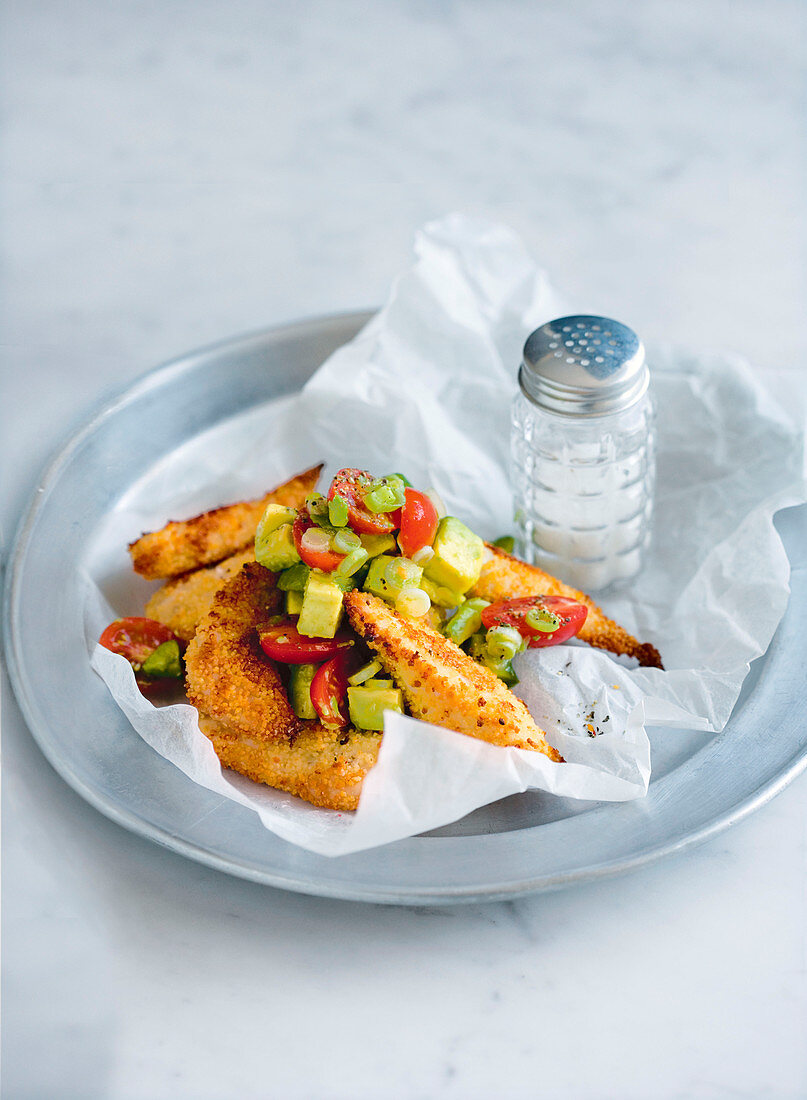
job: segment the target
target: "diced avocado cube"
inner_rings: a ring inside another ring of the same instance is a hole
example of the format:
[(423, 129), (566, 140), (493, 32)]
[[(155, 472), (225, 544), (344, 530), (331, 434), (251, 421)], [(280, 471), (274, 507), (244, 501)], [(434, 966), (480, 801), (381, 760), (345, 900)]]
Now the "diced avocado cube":
[(373, 559), (363, 585), (364, 590), (384, 598), (390, 598), (390, 588), (385, 578), (385, 571), (387, 563), (393, 560), (391, 556), (384, 554)]
[(310, 572), (310, 567), (301, 561), (282, 572), (279, 576), (277, 581), (277, 585), (280, 590), (287, 591), (296, 591), (303, 592)]
[(329, 638), (334, 637), (342, 615), (343, 593), (341, 589), (328, 575), (313, 569), (309, 576), (304, 594), (302, 607), (297, 625), (298, 632), (307, 636)]
[(266, 508), (257, 526), (255, 538), (255, 546), (256, 560), (260, 560), (259, 554), (262, 553), (267, 538), (275, 531), (283, 525), (293, 523), (297, 513), (292, 509), (275, 503), (269, 503)]
[(351, 591), (359, 586), (355, 575), (349, 576), (339, 576), (334, 572), (329, 575), (333, 583), (339, 587), (343, 593)]
[(256, 560), (262, 565), (274, 572), (279, 572), (287, 569), (299, 562), (300, 558), (294, 542), (291, 524), (286, 523), (272, 531), (259, 541), (256, 535), (256, 548), (255, 552)]
[(392, 688), (394, 685), (390, 677), (373, 677), (364, 682), (363, 687), (375, 690)]
[(393, 603), (404, 587), (420, 585), (423, 569), (408, 559), (384, 554), (371, 560), (368, 573), (363, 585), (363, 589)]
[(494, 540), (492, 545), (499, 548), (512, 555), (515, 549), (515, 537), (511, 535), (504, 535)]
[(428, 577), (424, 575), (420, 583), (420, 587), (428, 594), (433, 604), (439, 607), (448, 608), (455, 608), (462, 604), (464, 597), (463, 593), (444, 587), (433, 582)]
[(176, 640), (169, 640), (156, 647), (143, 663), (140, 670), (145, 676), (157, 679), (170, 678), (177, 679), (181, 678), (183, 673), (179, 645)]
[(426, 576), (438, 585), (463, 593), (473, 586), (479, 578), (484, 558), (484, 541), (454, 516), (447, 516), (440, 520), (433, 546), (434, 555), (427, 564), (425, 570)]
[(380, 555), (388, 553), (397, 549), (397, 545), (393, 534), (383, 534), (375, 535), (362, 533), (359, 536), (362, 546), (367, 552), (369, 558), (374, 558)]
[(478, 598), (464, 601), (444, 627), (443, 631), (446, 637), (456, 644), (461, 645), (473, 635), (482, 630), (482, 610), (489, 605), (487, 601)]
[(293, 523), (297, 514), (294, 509), (275, 503), (269, 503), (266, 508), (258, 525), (257, 531), (268, 533), (286, 523)]
[(289, 590), (286, 592), (285, 607), (287, 615), (291, 616), (300, 615), (303, 604), (303, 592), (296, 590)]
[(404, 714), (403, 699), (401, 691), (395, 688), (369, 688), (365, 686), (356, 686), (347, 689), (350, 720), (356, 728), (368, 730), (384, 730), (384, 712), (389, 709)]
[(318, 664), (299, 664), (289, 666), (289, 699), (296, 716), (302, 719), (313, 719), (317, 717), (315, 709), (311, 700), (310, 689), (314, 677), (318, 669)]

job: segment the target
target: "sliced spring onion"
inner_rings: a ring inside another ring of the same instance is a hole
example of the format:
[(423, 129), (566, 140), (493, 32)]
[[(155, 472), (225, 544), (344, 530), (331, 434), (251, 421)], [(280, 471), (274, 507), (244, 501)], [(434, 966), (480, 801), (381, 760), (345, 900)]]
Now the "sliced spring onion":
[(333, 536), (332, 548), (340, 553), (348, 553), (357, 548), (361, 547), (361, 539), (357, 534), (348, 528), (339, 528)]
[(350, 577), (360, 569), (368, 559), (367, 551), (360, 546), (349, 552), (336, 568), (335, 572), (338, 576), (345, 577)]
[(405, 496), (402, 483), (398, 486), (381, 483), (374, 483), (374, 485), (363, 498), (365, 506), (374, 513), (386, 513), (400, 508), (405, 502)]
[(412, 555), (412, 561), (419, 565), (423, 566), (434, 557), (434, 549), (430, 546), (427, 545), (422, 547)]
[(348, 509), (347, 502), (339, 494), (335, 494), (328, 504), (328, 515), (331, 524), (338, 528), (345, 528), (348, 522)]
[(447, 514), (446, 507), (442, 499), (435, 489), (431, 488), (426, 491), (425, 495), (429, 497), (433, 504), (437, 513), (439, 519), (443, 519)]
[(388, 476), (388, 480), (396, 479), (403, 483), (404, 487), (412, 487), (412, 483), (401, 473), (395, 473)]
[(506, 659), (495, 659), (491, 657), (483, 658), (482, 663), (500, 679), (507, 685), (511, 687), (519, 682), (518, 678), (513, 669), (512, 664), (512, 660)]
[(495, 658), (490, 654), (486, 642), (486, 636), (480, 632), (471, 637), (467, 649), (470, 656), (492, 672), (508, 686), (512, 686), (519, 682), (513, 670), (511, 660), (500, 658)]
[(316, 527), (311, 527), (304, 532), (301, 539), (301, 543), (304, 548), (312, 552), (324, 552), (329, 550), (331, 546), (331, 538), (328, 533)]
[(277, 586), (281, 591), (303, 591), (310, 573), (310, 567), (301, 562), (299, 562), (294, 565), (284, 570), (278, 575)]
[(422, 575), (422, 568), (406, 557), (394, 557), (387, 564), (384, 571), (384, 577), (387, 583), (393, 588), (402, 588), (408, 585), (418, 585)]
[(486, 648), (489, 655), (495, 660), (511, 660), (522, 648), (523, 640), (520, 634), (514, 627), (506, 626), (499, 626), (488, 629), (486, 637)]
[(381, 662), (377, 660), (372, 660), (347, 679), (350, 685), (356, 686), (374, 677), (382, 668)]
[(560, 619), (552, 612), (546, 609), (537, 607), (531, 609), (525, 614), (524, 619), (525, 623), (531, 628), (544, 633), (551, 633), (557, 630), (561, 624)]
[(409, 618), (420, 618), (427, 614), (431, 606), (431, 602), (427, 593), (418, 587), (408, 586), (402, 589), (395, 601), (395, 610), (400, 614)]

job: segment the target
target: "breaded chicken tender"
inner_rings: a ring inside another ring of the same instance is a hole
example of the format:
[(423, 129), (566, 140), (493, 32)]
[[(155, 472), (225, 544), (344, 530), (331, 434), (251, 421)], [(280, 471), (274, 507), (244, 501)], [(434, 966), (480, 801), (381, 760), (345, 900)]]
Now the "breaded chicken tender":
[(171, 521), (159, 531), (145, 534), (128, 546), (135, 571), (149, 580), (173, 577), (224, 559), (245, 548), (254, 537), (257, 526), (267, 505), (272, 502), (293, 508), (302, 507), (306, 496), (315, 488), (322, 466), (318, 465), (293, 478), (257, 500), (236, 503), (206, 512), (184, 521)]
[(199, 624), (211, 608), (215, 594), (250, 561), (254, 560), (254, 547), (250, 546), (214, 565), (198, 569), (169, 581), (154, 593), (145, 605), (145, 615), (169, 627), (177, 637), (186, 642), (192, 639)]
[(357, 808), (364, 778), (376, 762), (381, 741), (381, 733), (353, 729), (343, 730), (326, 728), (315, 722), (306, 722), (291, 742), (267, 741), (246, 735), (223, 723), (205, 716), (200, 716), (199, 727), (210, 740), (222, 764), (257, 782), (291, 793), (319, 807), (342, 811), (351, 811)]
[(316, 805), (334, 810), (353, 810), (357, 807), (363, 778), (376, 762), (381, 738), (378, 732), (327, 728), (316, 721), (302, 721), (293, 712), (275, 663), (268, 659), (259, 646), (257, 627), (280, 609), (282, 594), (275, 588), (275, 575), (255, 562), (246, 564), (214, 597), (212, 605), (185, 653), (188, 700), (200, 710), (200, 729), (209, 737), (222, 764), (256, 781), (292, 793)]
[(502, 746), (510, 746), (542, 752), (555, 762), (562, 758), (546, 741), (544, 732), (536, 726), (526, 706), (492, 672), (476, 662), (451, 641), (435, 631), (422, 620), (415, 621), (399, 616), (382, 600), (366, 592), (355, 590), (345, 595), (346, 612), (353, 628), (377, 654), (380, 661), (402, 692), (409, 711), (416, 718)]
[(220, 720), (239, 733), (260, 741), (290, 741), (303, 727), (303, 723), (295, 714), (289, 702), (276, 665), (265, 656), (259, 644), (256, 627), (281, 611), (282, 594), (275, 586), (275, 574), (254, 562), (244, 566), (239, 574), (215, 595), (212, 608), (200, 625), (185, 654), (187, 695), (189, 700), (201, 713)]
[[(254, 780), (288, 792), (321, 807), (343, 811), (356, 809), (364, 778), (376, 762), (382, 734), (352, 728), (334, 729), (295, 717), (276, 665), (264, 655), (258, 643), (258, 626), (279, 610), (282, 595), (275, 585), (275, 574), (251, 561), (219, 591), (186, 651), (187, 696), (200, 712), (200, 729), (209, 737), (222, 764)], [(347, 594), (346, 602), (353, 627), (372, 647), (399, 684), (413, 716), (495, 743), (542, 751), (553, 760), (561, 760), (532, 720), (525, 706), (492, 674), (427, 625), (400, 618), (385, 604), (370, 594), (357, 591)]]
[(663, 668), (657, 648), (648, 643), (640, 643), (618, 624), (608, 619), (589, 596), (539, 569), (520, 560), (493, 546), (487, 545), (494, 557), (483, 565), (479, 579), (468, 595), (482, 598), (493, 603), (511, 599), (535, 595), (553, 595), (564, 596), (585, 604), (588, 608), (588, 616), (577, 637), (593, 646), (637, 658), (642, 666)]

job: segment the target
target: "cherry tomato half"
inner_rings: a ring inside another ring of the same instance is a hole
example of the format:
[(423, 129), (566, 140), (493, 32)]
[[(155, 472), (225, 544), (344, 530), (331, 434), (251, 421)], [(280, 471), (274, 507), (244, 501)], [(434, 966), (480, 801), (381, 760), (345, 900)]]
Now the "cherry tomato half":
[(145, 617), (127, 617), (112, 622), (102, 633), (99, 643), (106, 648), (125, 657), (135, 667), (139, 667), (157, 647), (167, 641), (176, 640), (174, 633), (164, 624)]
[(348, 677), (358, 670), (364, 659), (354, 648), (353, 650), (344, 650), (321, 666), (315, 674), (310, 687), (311, 702), (323, 724), (343, 727), (349, 725), (350, 721), (347, 697)]
[(401, 511), (400, 528), (398, 539), (402, 552), (405, 556), (410, 557), (424, 547), (432, 545), (438, 528), (439, 518), (433, 502), (426, 494), (411, 488), (405, 488), (406, 501)]
[[(550, 646), (564, 642), (578, 633), (586, 620), (588, 609), (585, 605), (569, 598), (550, 595), (541, 595), (503, 601), (484, 608), (481, 613), (482, 623), (486, 629), (496, 626), (505, 625), (515, 627), (528, 642), (528, 646), (533, 648)], [(531, 626), (525, 620), (525, 616), (533, 609), (544, 609), (556, 615), (560, 620), (560, 627), (551, 633), (544, 633)]]
[(299, 634), (295, 626), (290, 623), (270, 627), (259, 631), (259, 642), (265, 654), (272, 659), (281, 663), (290, 664), (316, 663), (333, 658), (342, 651), (353, 649), (354, 638), (348, 631), (339, 631), (333, 639), (314, 638)]
[(377, 534), (390, 534), (400, 526), (401, 508), (392, 512), (374, 513), (367, 508), (363, 499), (374, 479), (368, 472), (356, 469), (347, 468), (338, 471), (333, 480), (328, 492), (328, 499), (332, 500), (337, 493), (346, 502), (348, 510), (348, 524), (356, 533)]
[(148, 695), (154, 694), (166, 686), (177, 682), (175, 677), (160, 679), (139, 675), (140, 668), (149, 656), (162, 644), (169, 641), (177, 641), (181, 651), (184, 647), (169, 628), (160, 622), (148, 618), (131, 616), (116, 620), (106, 627), (99, 639), (99, 643), (109, 650), (125, 657), (130, 663), (135, 671), (137, 684), (143, 694)]
[(318, 569), (324, 572), (332, 572), (344, 560), (344, 555), (330, 550), (311, 550), (303, 545), (302, 540), (305, 531), (316, 526), (305, 510), (300, 510), (295, 518), (292, 528), (292, 533), (297, 551), (304, 563), (312, 568)]

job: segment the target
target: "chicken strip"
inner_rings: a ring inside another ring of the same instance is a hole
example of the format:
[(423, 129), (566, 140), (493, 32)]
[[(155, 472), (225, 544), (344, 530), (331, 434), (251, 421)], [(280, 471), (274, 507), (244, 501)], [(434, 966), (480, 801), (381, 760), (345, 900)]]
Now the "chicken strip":
[(492, 672), (476, 662), (451, 641), (435, 631), (422, 620), (415, 621), (399, 616), (382, 600), (366, 592), (355, 590), (345, 595), (346, 612), (353, 628), (377, 654), (379, 659), (403, 693), (409, 712), (416, 718), (502, 746), (511, 746), (539, 751), (557, 762), (563, 758), (546, 742), (544, 732), (536, 726), (526, 706)]
[(257, 526), (267, 505), (272, 502), (293, 508), (302, 507), (306, 497), (316, 485), (323, 465), (318, 465), (298, 475), (259, 499), (232, 504), (206, 512), (184, 521), (172, 521), (158, 531), (145, 534), (128, 546), (135, 571), (148, 579), (174, 577), (221, 560), (245, 548), (254, 537)]
[(663, 668), (658, 650), (649, 643), (640, 643), (615, 622), (609, 620), (589, 596), (539, 569), (520, 560), (493, 546), (487, 546), (494, 556), (483, 565), (479, 579), (468, 595), (482, 598), (493, 603), (516, 598), (537, 595), (553, 595), (564, 596), (585, 604), (589, 608), (586, 620), (578, 635), (580, 639), (593, 646), (637, 658), (642, 666)]
[(355, 810), (364, 778), (376, 761), (382, 734), (352, 729), (334, 729), (297, 718), (290, 705), (276, 665), (264, 655), (257, 641), (257, 626), (280, 609), (282, 594), (275, 588), (275, 575), (255, 562), (248, 564), (213, 597), (213, 604), (186, 652), (187, 695), (200, 712), (199, 728), (209, 737), (222, 764), (256, 781), (292, 793), (316, 805), (335, 810)]
[[(281, 594), (275, 587), (275, 575), (254, 562), (248, 564), (215, 595), (212, 606), (186, 651), (187, 696), (200, 712), (200, 729), (209, 737), (222, 764), (254, 780), (288, 792), (324, 808), (344, 811), (356, 809), (365, 776), (376, 762), (382, 734), (350, 728), (339, 730), (296, 718), (291, 708), (276, 665), (264, 655), (257, 641), (256, 627), (279, 609)], [(366, 593), (354, 592), (347, 597), (363, 614), (355, 620), (383, 651), (381, 660), (406, 663), (413, 649), (421, 651), (410, 676), (397, 678), (414, 715), (498, 744), (512, 744), (541, 751), (557, 761), (561, 757), (547, 745), (524, 706), (498, 679), (429, 627), (398, 618), (383, 602)]]
[(250, 546), (214, 565), (195, 570), (169, 581), (154, 593), (145, 605), (145, 615), (169, 627), (177, 637), (186, 642), (192, 639), (199, 624), (211, 608), (216, 593), (239, 572), (244, 564), (254, 560), (254, 547)]
[(257, 627), (281, 611), (283, 594), (275, 587), (275, 574), (254, 562), (246, 565), (214, 598), (212, 608), (200, 625), (185, 653), (187, 696), (202, 714), (221, 720), (240, 734), (263, 742), (289, 741), (303, 729), (303, 723), (295, 714), (288, 700), (277, 666), (265, 656), (258, 642)]
[(376, 763), (382, 734), (370, 731), (329, 729), (315, 722), (307, 722), (292, 742), (269, 742), (250, 737), (219, 721), (202, 715), (199, 719), (199, 729), (210, 739), (221, 764), (253, 780), (292, 794), (322, 808), (349, 812), (357, 808), (364, 778)]

